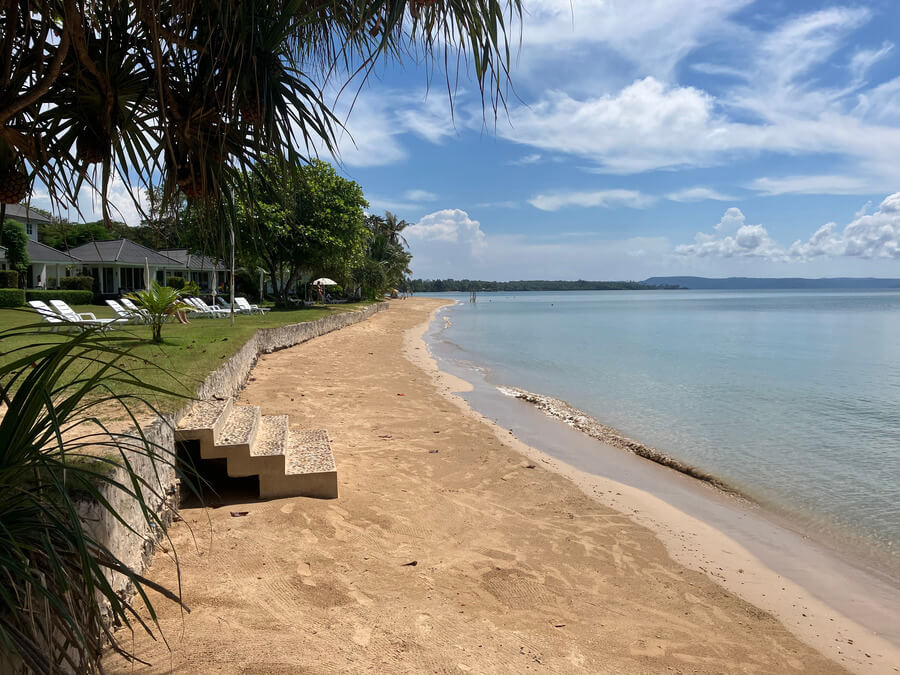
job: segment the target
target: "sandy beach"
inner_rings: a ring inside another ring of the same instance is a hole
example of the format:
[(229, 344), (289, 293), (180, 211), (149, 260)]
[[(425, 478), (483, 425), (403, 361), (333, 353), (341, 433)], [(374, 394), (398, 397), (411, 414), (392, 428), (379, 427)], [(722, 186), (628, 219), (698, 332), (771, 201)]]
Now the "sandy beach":
[[(185, 508), (169, 533), (179, 558), (182, 592), (190, 614), (160, 600), (156, 606), (168, 645), (136, 632), (132, 649), (150, 668), (110, 656), (105, 665), (111, 672), (326, 673), (334, 672), (433, 673), (781, 673), (896, 672), (896, 650), (809, 599), (809, 628), (788, 630), (783, 620), (738, 596), (710, 558), (704, 558), (709, 574), (684, 556), (672, 557), (673, 542), (661, 539), (637, 513), (653, 500), (567, 469), (475, 413), (451, 392), (465, 389), (465, 383), (438, 372), (421, 338), (429, 319), (445, 301), (417, 298), (399, 301), (372, 319), (260, 359), (239, 402), (261, 406), (265, 414), (289, 414), (292, 429), (328, 429), (339, 471), (340, 499), (327, 501), (297, 498), (260, 501), (239, 490), (223, 495), (221, 508)], [(803, 595), (787, 583), (779, 589), (748, 554), (739, 572), (765, 582), (756, 593)], [(171, 587), (178, 583), (169, 544), (161, 547), (148, 576)], [(727, 546), (711, 527), (683, 520), (695, 538)], [(723, 550), (735, 565), (745, 558), (731, 550)], [(666, 522), (658, 503), (652, 521)]]

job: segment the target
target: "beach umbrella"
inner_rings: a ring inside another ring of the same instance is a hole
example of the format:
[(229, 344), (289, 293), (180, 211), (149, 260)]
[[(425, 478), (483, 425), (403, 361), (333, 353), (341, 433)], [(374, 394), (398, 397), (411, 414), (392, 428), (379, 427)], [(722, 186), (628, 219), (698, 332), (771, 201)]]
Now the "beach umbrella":
[(338, 283), (328, 278), (323, 277), (316, 280), (312, 282), (313, 285), (332, 286), (337, 286)]
[(214, 262), (212, 269), (212, 289), (213, 305), (215, 305), (215, 301), (217, 285), (217, 272), (216, 267), (217, 263)]
[(144, 278), (145, 284), (145, 289), (150, 289), (151, 281), (149, 262), (147, 257), (145, 257), (145, 268), (144, 272), (145, 280)]
[(45, 263), (42, 267), (40, 278), (41, 279), (40, 284), (41, 288), (47, 289), (47, 267)]

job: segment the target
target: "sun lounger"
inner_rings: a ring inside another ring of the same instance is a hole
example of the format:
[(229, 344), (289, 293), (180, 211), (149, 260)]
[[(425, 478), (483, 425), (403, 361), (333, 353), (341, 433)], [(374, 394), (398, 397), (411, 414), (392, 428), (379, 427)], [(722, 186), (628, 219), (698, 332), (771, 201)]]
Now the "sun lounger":
[(52, 326), (52, 331), (56, 332), (61, 325), (68, 325), (68, 322), (48, 306), (41, 301), (28, 301), (28, 305), (35, 309), (41, 317), (42, 321)]
[(235, 301), (236, 306), (246, 313), (256, 313), (263, 314), (268, 311), (270, 311), (269, 308), (265, 308), (254, 304), (250, 304), (246, 298), (236, 296)]
[(184, 300), (189, 304), (196, 308), (198, 313), (203, 316), (221, 318), (231, 313), (221, 309), (211, 307), (200, 299), (195, 297), (189, 297)]
[[(230, 313), (231, 309), (231, 305), (225, 298), (221, 296), (217, 296), (216, 298), (220, 308)], [(239, 303), (237, 297), (235, 300), (235, 312), (242, 314), (250, 314), (254, 313), (251, 310), (242, 308)]]
[(147, 318), (145, 313), (138, 309), (128, 309), (115, 300), (107, 299), (106, 304), (111, 307), (118, 317), (125, 320), (126, 322), (141, 323), (146, 323)]
[(125, 319), (98, 319), (94, 314), (89, 312), (83, 313), (77, 313), (62, 300), (51, 300), (50, 303), (53, 307), (64, 319), (70, 323), (78, 325), (97, 326), (105, 328), (118, 323), (125, 323)]

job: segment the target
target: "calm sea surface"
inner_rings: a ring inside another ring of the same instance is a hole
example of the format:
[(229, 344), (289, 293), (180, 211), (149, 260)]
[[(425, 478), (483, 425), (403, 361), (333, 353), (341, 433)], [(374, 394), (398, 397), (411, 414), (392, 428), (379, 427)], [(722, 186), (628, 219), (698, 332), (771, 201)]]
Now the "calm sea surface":
[(882, 559), (895, 570), (900, 569), (900, 292), (732, 291), (484, 293), (471, 305), (464, 294), (444, 294), (464, 302), (444, 312), (453, 324), (433, 334), (433, 339), (453, 348), (454, 360), (486, 369), (490, 383), (510, 385), (561, 398), (632, 437), (720, 477), (756, 501), (777, 512), (817, 538)]

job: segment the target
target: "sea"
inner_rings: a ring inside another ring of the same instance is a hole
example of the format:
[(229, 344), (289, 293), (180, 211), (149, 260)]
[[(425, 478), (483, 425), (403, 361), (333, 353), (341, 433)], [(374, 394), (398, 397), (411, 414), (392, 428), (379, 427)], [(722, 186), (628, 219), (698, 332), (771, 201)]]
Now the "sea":
[[(501, 387), (509, 386), (559, 398), (630, 437), (713, 476), (803, 534), (891, 577), (900, 580), (900, 291), (671, 291), (619, 291), (480, 293), (473, 304), (467, 294), (428, 294), (458, 301), (441, 312), (425, 338), (443, 369), (486, 384), (490, 393), (472, 397), (472, 406), (496, 418)], [(580, 453), (594, 452), (585, 444)], [(512, 418), (498, 422), (512, 426)]]

